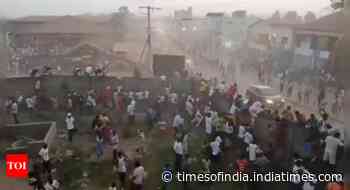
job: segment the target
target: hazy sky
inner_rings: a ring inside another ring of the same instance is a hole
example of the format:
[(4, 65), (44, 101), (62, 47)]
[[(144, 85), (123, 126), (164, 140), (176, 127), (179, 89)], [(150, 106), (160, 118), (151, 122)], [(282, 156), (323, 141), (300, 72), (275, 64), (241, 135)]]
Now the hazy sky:
[(237, 9), (246, 9), (248, 12), (263, 15), (269, 14), (278, 9), (284, 12), (290, 10), (297, 10), (301, 13), (311, 10), (318, 14), (320, 14), (323, 9), (329, 6), (329, 0), (0, 0), (0, 16), (15, 17), (31, 15), (60, 14), (58, 15), (89, 13), (109, 13), (116, 10), (120, 6), (124, 5), (129, 6), (131, 10), (137, 13), (141, 13), (141, 11), (136, 7), (149, 4), (156, 5), (164, 9), (159, 14), (169, 14), (174, 10), (180, 8), (184, 8), (188, 6), (193, 6), (195, 14), (202, 15), (209, 11), (222, 11), (231, 12)]

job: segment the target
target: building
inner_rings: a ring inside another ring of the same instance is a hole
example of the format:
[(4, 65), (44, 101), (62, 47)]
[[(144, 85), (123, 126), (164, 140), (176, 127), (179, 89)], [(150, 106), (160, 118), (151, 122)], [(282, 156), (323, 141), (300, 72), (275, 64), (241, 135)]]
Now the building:
[(251, 48), (258, 49), (262, 51), (266, 51), (272, 48), (293, 49), (293, 31), (294, 27), (299, 24), (287, 22), (280, 20), (276, 20), (272, 19), (264, 20), (261, 19), (249, 26), (249, 47)]
[[(80, 15), (78, 16), (33, 16), (7, 21), (5, 32), (7, 41), (6, 43), (10, 52), (10, 56), (9, 69), (15, 71), (16, 75), (23, 74), (27, 74), (31, 69), (41, 67), (44, 65), (50, 65), (55, 68), (56, 64), (66, 56), (69, 52), (73, 52), (77, 47), (81, 47), (81, 44), (90, 44), (90, 47), (98, 47), (99, 52), (110, 52), (118, 38), (115, 28), (111, 23), (111, 17), (107, 15), (98, 16), (84, 15)], [(76, 63), (72, 62), (71, 64), (66, 64), (70, 67)], [(92, 60), (97, 60), (97, 58), (93, 58)], [(98, 57), (102, 57), (100, 54)], [(101, 60), (103, 63), (105, 60)], [(93, 63), (98, 64), (99, 62)]]
[(245, 42), (248, 36), (248, 30), (250, 26), (259, 21), (260, 21), (260, 19), (254, 16), (248, 16), (246, 12), (247, 11), (240, 10), (232, 13), (232, 17), (226, 17), (224, 18), (221, 30), (222, 30), (223, 41), (223, 45), (227, 48), (233, 49), (237, 49), (241, 47)]
[(345, 8), (343, 11), (339, 11), (333, 14), (326, 16), (320, 18), (315, 21), (305, 24), (294, 27), (294, 63), (299, 66), (303, 67), (318, 68), (327, 63), (331, 62), (333, 54), (337, 44), (337, 41), (341, 39), (345, 30), (349, 27), (349, 21), (346, 17)]
[(174, 16), (175, 20), (182, 20), (191, 19), (193, 18), (193, 14), (192, 7), (189, 7), (185, 10), (177, 10), (174, 12)]

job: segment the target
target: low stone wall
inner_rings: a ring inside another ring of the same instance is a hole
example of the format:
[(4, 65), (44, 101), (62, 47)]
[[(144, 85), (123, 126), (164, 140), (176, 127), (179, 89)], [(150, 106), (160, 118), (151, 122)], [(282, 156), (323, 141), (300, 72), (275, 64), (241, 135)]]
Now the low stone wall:
[[(40, 149), (45, 142), (49, 147), (53, 142), (57, 132), (56, 126), (56, 122), (38, 122), (36, 123), (28, 123), (9, 125), (0, 128), (0, 138), (4, 139), (8, 139), (10, 142), (13, 146), (7, 148), (4, 153), (26, 153), (32, 157), (37, 155)], [(24, 145), (13, 145), (17, 141), (23, 138), (29, 139)]]
[[(110, 77), (91, 77), (91, 78), (83, 76), (82, 77), (68, 76), (46, 76), (48, 77), (32, 78), (28, 77), (0, 79), (0, 83), (2, 90), (0, 93), (0, 97), (14, 96), (19, 94), (24, 95), (29, 95), (33, 93), (34, 89), (35, 82), (40, 79), (41, 83), (41, 88), (44, 92), (50, 96), (55, 96), (59, 95), (66, 89), (73, 89), (81, 92), (85, 92), (92, 88), (98, 91), (102, 90), (107, 86), (111, 86), (114, 90), (119, 86), (123, 86), (125, 90), (132, 91), (141, 91), (148, 90), (154, 92), (159, 92), (164, 91), (164, 87), (161, 82), (159, 78), (140, 78), (126, 77), (122, 78)], [(175, 83), (172, 85), (176, 90), (181, 92), (191, 90), (192, 84), (189, 80), (181, 79), (180, 82)]]

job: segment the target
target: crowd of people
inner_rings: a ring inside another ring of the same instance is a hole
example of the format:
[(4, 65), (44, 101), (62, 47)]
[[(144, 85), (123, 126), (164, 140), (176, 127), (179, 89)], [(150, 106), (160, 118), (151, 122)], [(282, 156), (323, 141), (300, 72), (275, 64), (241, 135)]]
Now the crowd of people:
[[(69, 89), (63, 98), (48, 98), (49, 109), (63, 110), (66, 114), (65, 122), (67, 133), (67, 141), (72, 144), (78, 127), (75, 119), (86, 113), (97, 115), (92, 123), (92, 130), (96, 140), (96, 161), (105, 159), (105, 149), (111, 147), (113, 155), (114, 170), (119, 179), (112, 182), (109, 188), (111, 190), (128, 188), (127, 182), (131, 182), (131, 189), (143, 189), (146, 176), (146, 171), (142, 164), (143, 158), (143, 147), (137, 148), (135, 159), (128, 158), (120, 144), (121, 139), (111, 120), (119, 126), (132, 127), (139, 119), (140, 113), (146, 126), (145, 131), (137, 131), (140, 138), (145, 140), (145, 132), (155, 129), (159, 126), (165, 125), (172, 133), (175, 140), (172, 148), (174, 153), (174, 164), (168, 163), (165, 168), (176, 172), (191, 170), (192, 146), (191, 135), (196, 134), (204, 134), (205, 142), (201, 148), (205, 154), (201, 159), (203, 170), (209, 173), (222, 170), (226, 171), (230, 168), (222, 162), (233, 150), (239, 155), (230, 163), (233, 170), (248, 173), (254, 171), (264, 171), (277, 164), (282, 170), (297, 173), (309, 172), (314, 173), (325, 171), (334, 172), (338, 171), (336, 166), (340, 158), (339, 151), (343, 145), (340, 131), (330, 123), (328, 114), (324, 112), (318, 118), (318, 114), (312, 114), (308, 117), (300, 110), (287, 106), (281, 110), (265, 106), (263, 102), (254, 102), (244, 97), (238, 89), (238, 84), (228, 84), (217, 79), (205, 80), (201, 74), (197, 74), (191, 77), (192, 89), (187, 93), (178, 93), (168, 78), (164, 76), (160, 77), (162, 90), (155, 92), (148, 90), (132, 91), (120, 86), (107, 86), (99, 92), (95, 89), (91, 89), (84, 93)], [(27, 110), (45, 109), (39, 104), (46, 104), (41, 95), (42, 90), (40, 78), (34, 84), (33, 96), (26, 97), (22, 96), (11, 97), (6, 103), (8, 113), (12, 115), (14, 122), (20, 123), (20, 112)], [(34, 189), (43, 189), (40, 181), (45, 181), (44, 189), (58, 189), (59, 183), (52, 175), (47, 144), (39, 152), (42, 165), (42, 173), (32, 175)], [(304, 131), (307, 136), (304, 140), (303, 151), (299, 153), (287, 136), (295, 128)], [(325, 189), (325, 184), (294, 181), (289, 186), (296, 190)], [(274, 140), (259, 139), (258, 129), (263, 127), (262, 118), (271, 122), (266, 128)], [(98, 107), (113, 111), (113, 118), (107, 113), (98, 113)], [(284, 151), (288, 158), (277, 157), (280, 150)], [(244, 184), (243, 186), (252, 189), (257, 188), (254, 184)], [(130, 171), (129, 162), (134, 162), (134, 166)], [(227, 109), (222, 107), (221, 101), (230, 108)], [(331, 184), (334, 185), (341, 184), (340, 180)], [(227, 147), (237, 147), (234, 150)]]
[(333, 87), (326, 85), (335, 81), (330, 74), (323, 71), (320, 74), (321, 77), (318, 80), (317, 84), (310, 81), (293, 81), (287, 79), (288, 72), (282, 73), (280, 77), (280, 85), (279, 83), (280, 92), (284, 94), (289, 98), (294, 99), (304, 105), (311, 107), (316, 107), (320, 111), (324, 112), (324, 111), (329, 113), (337, 117), (344, 111), (343, 107), (345, 95), (345, 90), (341, 86)]

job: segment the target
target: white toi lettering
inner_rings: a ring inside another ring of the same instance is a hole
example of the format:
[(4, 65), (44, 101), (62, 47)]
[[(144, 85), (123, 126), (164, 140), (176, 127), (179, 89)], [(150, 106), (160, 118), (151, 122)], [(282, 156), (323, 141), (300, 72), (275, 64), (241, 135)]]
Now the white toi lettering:
[(19, 170), (25, 170), (27, 169), (26, 162), (14, 162), (10, 161), (8, 162), (7, 163), (7, 164), (10, 170), (14, 170), (12, 169)]

